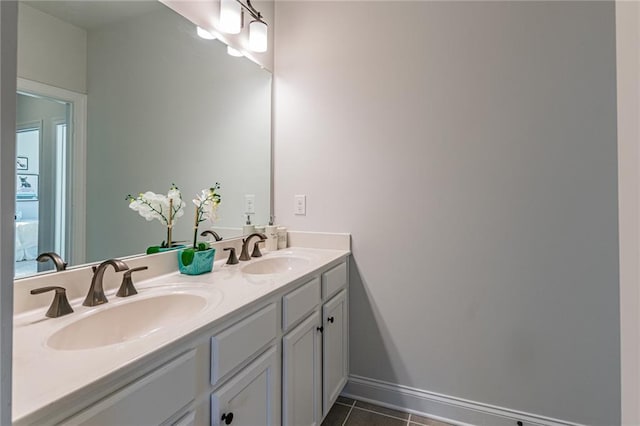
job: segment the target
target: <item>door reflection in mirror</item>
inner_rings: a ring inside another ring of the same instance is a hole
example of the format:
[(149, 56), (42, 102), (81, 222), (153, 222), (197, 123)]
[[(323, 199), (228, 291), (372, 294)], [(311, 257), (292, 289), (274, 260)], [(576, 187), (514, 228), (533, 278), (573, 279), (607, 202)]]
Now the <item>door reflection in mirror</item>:
[(15, 252), (15, 277), (30, 275), (40, 271), (52, 269), (53, 265), (35, 261), (40, 252), (55, 251), (64, 256), (68, 249), (65, 239), (68, 207), (67, 188), (70, 170), (67, 158), (68, 134), (67, 130), (70, 105), (66, 102), (29, 93), (17, 93), (16, 166)]

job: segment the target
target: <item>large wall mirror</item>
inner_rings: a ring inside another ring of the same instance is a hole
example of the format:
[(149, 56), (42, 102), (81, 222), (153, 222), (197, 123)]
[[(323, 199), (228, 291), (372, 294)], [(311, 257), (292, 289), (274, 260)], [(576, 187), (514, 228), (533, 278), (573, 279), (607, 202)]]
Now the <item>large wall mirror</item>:
[(240, 235), (249, 196), (254, 207), (253, 223), (267, 223), (271, 207), (271, 74), (246, 58), (228, 56), (225, 44), (197, 37), (195, 25), (157, 1), (20, 1), (18, 39), (18, 99), (16, 181), (16, 278), (51, 268), (52, 264), (34, 261), (39, 252), (58, 251), (72, 265), (143, 253), (147, 247), (161, 243), (167, 234), (159, 221), (148, 222), (129, 208), (125, 197), (147, 191), (166, 194), (172, 184), (178, 185), (187, 204), (184, 216), (178, 219), (173, 230), (173, 240), (189, 240), (192, 235), (193, 198), (202, 190), (219, 181), (222, 200), (213, 229), (226, 238)]

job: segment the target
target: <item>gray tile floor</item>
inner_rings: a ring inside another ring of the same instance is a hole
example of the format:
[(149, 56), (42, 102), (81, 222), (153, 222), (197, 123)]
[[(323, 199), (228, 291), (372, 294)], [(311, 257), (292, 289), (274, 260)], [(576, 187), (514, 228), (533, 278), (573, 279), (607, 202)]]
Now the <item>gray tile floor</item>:
[(447, 423), (379, 406), (361, 401), (358, 401), (340, 396), (323, 421), (322, 426), (431, 426), (452, 426)]

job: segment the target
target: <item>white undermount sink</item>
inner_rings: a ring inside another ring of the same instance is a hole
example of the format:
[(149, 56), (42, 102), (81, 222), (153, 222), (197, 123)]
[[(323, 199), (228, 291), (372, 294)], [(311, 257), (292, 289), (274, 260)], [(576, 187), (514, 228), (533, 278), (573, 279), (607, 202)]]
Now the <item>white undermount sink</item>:
[(248, 274), (275, 274), (287, 272), (295, 270), (305, 266), (309, 264), (309, 260), (305, 258), (296, 256), (283, 256), (279, 257), (276, 257), (255, 261), (243, 267), (241, 272)]
[[(180, 324), (192, 318), (213, 301), (209, 298), (202, 295), (185, 293), (168, 293), (124, 302), (110, 306), (106, 305), (102, 310), (79, 319), (67, 325), (50, 336), (47, 341), (47, 346), (59, 350), (79, 350), (96, 348), (125, 342), (142, 338), (163, 329)], [(222, 300), (222, 296), (218, 295), (216, 304)]]

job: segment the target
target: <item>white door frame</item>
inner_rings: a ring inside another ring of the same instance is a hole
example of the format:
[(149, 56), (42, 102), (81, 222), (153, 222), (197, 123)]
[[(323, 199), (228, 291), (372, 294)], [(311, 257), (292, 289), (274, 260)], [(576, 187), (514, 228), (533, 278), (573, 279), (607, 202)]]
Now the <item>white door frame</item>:
[(640, 425), (640, 220), (640, 81), (638, 77), (640, 73), (640, 3), (618, 0), (615, 5), (616, 9), (616, 25), (618, 152), (619, 231), (620, 283), (621, 391), (621, 420), (623, 425)]
[(87, 96), (84, 94), (21, 78), (17, 78), (17, 91), (56, 99), (72, 104), (70, 129), (73, 140), (70, 161), (72, 168), (70, 179), (72, 189), (69, 194), (71, 198), (71, 205), (67, 212), (71, 216), (69, 230), (71, 234), (70, 245), (70, 256), (66, 260), (69, 264), (76, 265), (85, 263), (86, 251), (86, 130), (87, 108)]
[(15, 142), (16, 130), (16, 80), (17, 26), (18, 4), (14, 1), (0, 1), (0, 167), (0, 198), (4, 207), (0, 212), (0, 405), (0, 424), (11, 424), (12, 360), (13, 302), (14, 263), (15, 247), (14, 233), (16, 152)]

